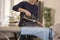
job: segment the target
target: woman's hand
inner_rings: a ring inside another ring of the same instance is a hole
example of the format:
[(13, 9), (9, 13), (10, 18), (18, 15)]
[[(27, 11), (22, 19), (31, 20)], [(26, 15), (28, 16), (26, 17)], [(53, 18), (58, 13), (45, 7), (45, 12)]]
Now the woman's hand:
[(25, 15), (27, 16), (31, 16), (31, 13), (29, 11), (25, 11)]
[(36, 21), (39, 26), (40, 24), (40, 27), (44, 27), (43, 26), (39, 21)]
[(21, 8), (18, 8), (19, 13), (20, 12), (24, 12), (26, 16), (31, 16), (31, 13), (25, 9)]

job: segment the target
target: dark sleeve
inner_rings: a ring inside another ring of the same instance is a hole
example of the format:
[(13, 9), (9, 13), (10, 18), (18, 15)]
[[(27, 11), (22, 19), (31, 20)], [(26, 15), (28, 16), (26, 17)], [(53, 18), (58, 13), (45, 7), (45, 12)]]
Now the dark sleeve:
[(39, 17), (38, 7), (37, 5), (36, 13), (35, 14), (37, 20)]
[(18, 4), (12, 7), (14, 8), (11, 8), (15, 11), (18, 11), (18, 8), (24, 8), (24, 7), (26, 3), (24, 2), (22, 2)]

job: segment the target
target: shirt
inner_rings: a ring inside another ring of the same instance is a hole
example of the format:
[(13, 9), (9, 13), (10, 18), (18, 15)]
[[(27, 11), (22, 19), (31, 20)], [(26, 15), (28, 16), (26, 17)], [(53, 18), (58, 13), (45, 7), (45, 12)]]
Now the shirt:
[[(18, 8), (22, 8), (27, 10), (28, 11), (33, 15), (37, 18), (36, 19), (38, 18), (38, 6), (37, 5), (33, 5), (29, 3), (24, 1), (25, 2), (21, 2), (13, 7), (14, 12), (15, 11), (18, 11)], [(22, 19), (23, 15), (24, 17), (24, 12), (21, 12), (21, 16), (20, 14), (21, 18), (19, 19), (21, 19), (20, 22), (21, 24), (22, 21), (21, 20), (25, 21)]]

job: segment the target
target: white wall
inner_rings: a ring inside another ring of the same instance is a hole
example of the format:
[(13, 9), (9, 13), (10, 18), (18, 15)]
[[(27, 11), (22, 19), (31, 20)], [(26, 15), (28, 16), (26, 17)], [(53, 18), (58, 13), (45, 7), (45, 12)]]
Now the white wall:
[(6, 0), (0, 0), (0, 21), (1, 23), (4, 17), (4, 10), (5, 4), (4, 6), (5, 2), (4, 1)]
[[(2, 0), (0, 0), (0, 21), (1, 23), (1, 8)], [(1, 25), (2, 24), (0, 24), (0, 25)]]
[(21, 2), (22, 1), (24, 0), (14, 0), (14, 5), (15, 5)]
[(55, 9), (56, 13), (55, 11), (55, 23), (60, 23), (60, 0), (39, 0), (43, 2), (44, 2), (44, 6), (46, 7), (50, 7), (54, 9)]
[[(2, 19), (2, 26), (8, 26), (9, 23), (8, 23), (9, 22), (9, 15), (10, 15), (10, 0), (3, 0), (4, 4), (2, 3), (2, 4), (4, 8), (2, 8), (4, 11), (3, 11), (3, 15), (1, 17), (3, 16), (4, 18)], [(2, 12), (2, 11), (1, 11)], [(2, 13), (1, 13), (2, 14)]]

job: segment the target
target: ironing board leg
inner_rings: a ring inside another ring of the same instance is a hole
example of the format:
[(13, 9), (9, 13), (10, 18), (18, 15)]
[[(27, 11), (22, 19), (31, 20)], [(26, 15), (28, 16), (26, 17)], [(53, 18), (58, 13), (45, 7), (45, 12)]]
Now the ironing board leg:
[(4, 36), (5, 36), (7, 40), (10, 40), (8, 36), (6, 35), (8, 34), (4, 34)]
[(21, 36), (21, 31), (18, 38), (18, 40), (20, 40)]

